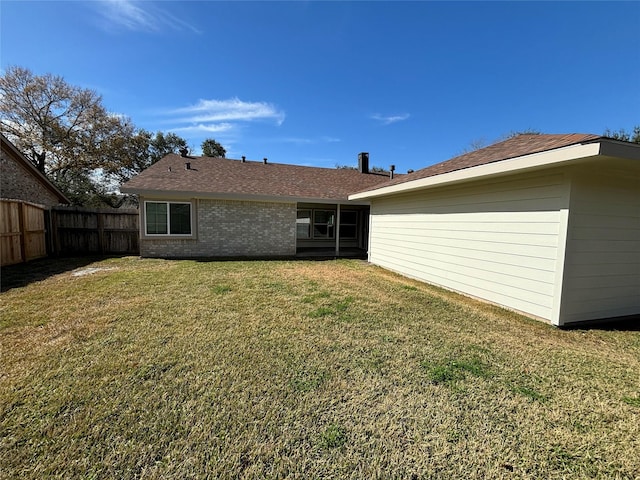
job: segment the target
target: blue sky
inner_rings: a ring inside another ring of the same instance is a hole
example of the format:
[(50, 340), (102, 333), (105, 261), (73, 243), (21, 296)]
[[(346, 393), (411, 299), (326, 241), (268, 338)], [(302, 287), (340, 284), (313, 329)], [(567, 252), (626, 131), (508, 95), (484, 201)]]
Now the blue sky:
[(398, 172), (424, 167), (459, 154), (475, 142), (490, 143), (511, 132), (532, 129), (548, 133), (602, 133), (606, 129), (631, 129), (640, 122), (640, 2), (285, 2), (129, 1), (17, 2), (3, 0), (0, 6), (1, 29), (0, 66), (20, 65), (38, 74), (50, 73), (63, 76), (69, 83), (98, 90), (108, 110), (130, 117), (135, 125), (153, 131), (173, 131), (186, 138), (197, 154), (203, 138), (214, 138), (226, 146), (228, 158), (269, 159), (273, 162), (331, 167), (356, 164), (358, 152), (369, 151), (372, 164), (385, 167), (395, 163)]

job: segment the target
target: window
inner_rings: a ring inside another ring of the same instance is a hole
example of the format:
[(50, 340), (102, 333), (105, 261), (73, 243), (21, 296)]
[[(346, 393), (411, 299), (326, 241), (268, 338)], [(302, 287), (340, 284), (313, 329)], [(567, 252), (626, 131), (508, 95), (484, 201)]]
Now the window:
[[(312, 209), (298, 209), (296, 224), (296, 235), (298, 239), (334, 239), (336, 226), (336, 210)], [(340, 239), (358, 239), (358, 211), (354, 210), (341, 211), (340, 220)]]
[(145, 202), (146, 235), (191, 235), (191, 203), (166, 202)]
[(335, 218), (335, 212), (331, 210), (314, 210), (313, 238), (327, 238), (331, 239), (334, 238)]
[(340, 217), (340, 239), (357, 239), (357, 229), (358, 211), (342, 211)]
[(311, 210), (297, 210), (296, 230), (297, 238), (306, 239), (311, 238)]

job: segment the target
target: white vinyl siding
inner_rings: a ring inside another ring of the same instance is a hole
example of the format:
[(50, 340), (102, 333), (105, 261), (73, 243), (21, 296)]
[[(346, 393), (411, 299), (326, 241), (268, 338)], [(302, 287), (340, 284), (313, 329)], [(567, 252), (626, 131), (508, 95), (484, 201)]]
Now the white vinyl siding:
[(556, 293), (556, 277), (563, 249), (559, 247), (563, 225), (563, 211), (566, 216), (568, 186), (561, 173), (527, 177), (522, 176), (454, 187), (425, 190), (413, 193), (372, 199), (371, 214), (370, 262), (403, 274), (486, 300), (551, 321), (553, 316), (553, 300)]
[(569, 224), (561, 317), (563, 323), (568, 323), (636, 314), (640, 313), (640, 182), (637, 168), (635, 172), (630, 171), (625, 175), (608, 175), (606, 171), (593, 171), (583, 170), (572, 179), (571, 202), (571, 214)]

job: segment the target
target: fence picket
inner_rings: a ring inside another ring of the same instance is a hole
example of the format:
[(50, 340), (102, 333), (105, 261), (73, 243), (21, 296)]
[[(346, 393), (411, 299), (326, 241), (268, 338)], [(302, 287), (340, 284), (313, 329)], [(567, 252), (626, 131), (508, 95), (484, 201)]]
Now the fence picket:
[(95, 209), (56, 206), (49, 209), (42, 206), (15, 200), (0, 200), (0, 265), (4, 266), (44, 257), (47, 253), (60, 256), (71, 256), (89, 254), (127, 254), (131, 255), (139, 253), (139, 239), (138, 214), (137, 210)]

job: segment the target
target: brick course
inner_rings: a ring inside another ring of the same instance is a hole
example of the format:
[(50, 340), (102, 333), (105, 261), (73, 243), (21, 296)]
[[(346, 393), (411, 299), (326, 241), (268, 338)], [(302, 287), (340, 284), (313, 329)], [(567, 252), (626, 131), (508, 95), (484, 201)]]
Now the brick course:
[(20, 200), (51, 206), (60, 204), (59, 198), (47, 188), (27, 170), (18, 164), (19, 163), (2, 147), (0, 159), (0, 195), (2, 198)]
[(293, 256), (296, 252), (295, 230), (296, 226), (296, 203), (288, 203), (219, 200), (210, 200), (200, 199), (195, 202), (196, 226), (196, 239), (164, 238), (141, 238), (141, 256), (146, 257), (175, 258), (184, 257), (256, 257)]

